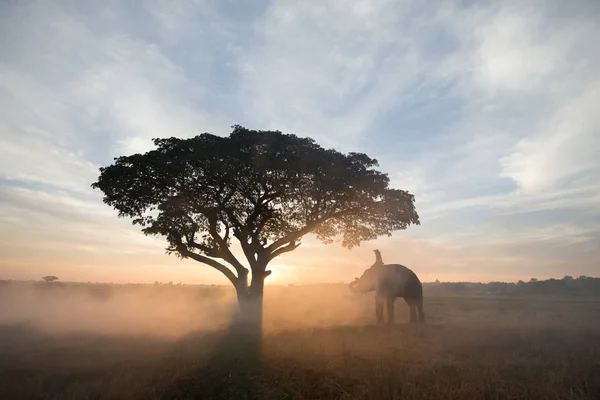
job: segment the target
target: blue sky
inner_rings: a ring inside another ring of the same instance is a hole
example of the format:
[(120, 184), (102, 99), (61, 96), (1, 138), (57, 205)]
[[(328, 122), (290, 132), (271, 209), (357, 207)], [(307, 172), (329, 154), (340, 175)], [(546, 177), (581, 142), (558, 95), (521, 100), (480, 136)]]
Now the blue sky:
[(596, 1), (385, 1), (194, 1), (18, 1), (0, 3), (0, 253), (0, 278), (34, 278), (50, 273), (74, 280), (223, 282), (217, 272), (164, 255), (164, 244), (158, 239), (146, 238), (125, 220), (119, 220), (90, 188), (100, 166), (110, 163), (115, 156), (151, 149), (151, 137), (190, 136), (203, 132), (227, 135), (232, 124), (310, 136), (326, 147), (364, 152), (378, 159), (395, 186), (415, 193), (422, 225), (346, 252), (338, 246), (324, 247), (309, 239), (301, 249), (276, 261), (279, 282), (346, 281), (371, 264), (372, 248), (381, 247), (386, 261), (407, 264), (426, 279), (510, 280), (599, 274), (600, 250), (600, 115), (599, 28), (600, 4)]

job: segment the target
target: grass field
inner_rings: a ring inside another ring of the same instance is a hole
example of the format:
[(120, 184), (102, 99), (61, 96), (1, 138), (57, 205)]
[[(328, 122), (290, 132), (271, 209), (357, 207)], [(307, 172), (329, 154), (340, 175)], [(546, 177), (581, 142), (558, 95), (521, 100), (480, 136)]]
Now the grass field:
[(70, 291), (21, 294), (5, 292), (0, 295), (4, 310), (0, 316), (0, 399), (485, 399), (600, 399), (600, 301), (592, 299), (469, 297), (426, 297), (427, 324), (414, 326), (407, 324), (408, 312), (401, 299), (396, 306), (396, 327), (374, 326), (373, 296), (356, 299), (345, 299), (342, 289), (298, 288), (271, 288), (265, 300), (265, 321), (261, 337), (238, 331), (237, 325), (227, 318), (230, 299), (203, 298), (182, 290), (121, 294), (92, 299)]

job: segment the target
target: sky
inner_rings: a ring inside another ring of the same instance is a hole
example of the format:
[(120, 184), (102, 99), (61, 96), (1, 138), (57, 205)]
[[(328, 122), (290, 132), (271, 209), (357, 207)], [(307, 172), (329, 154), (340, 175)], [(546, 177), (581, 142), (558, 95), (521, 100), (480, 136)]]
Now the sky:
[(337, 244), (325, 246), (308, 236), (299, 249), (274, 260), (268, 283), (348, 282), (372, 264), (376, 247), (382, 251), (384, 262), (406, 264), (425, 281), (511, 281), (581, 275), (600, 276), (600, 80), (600, 2), (595, 0), (463, 1), (372, 0), (264, 1), (197, 0), (193, 1), (26, 1), (0, 1), (0, 279), (38, 279), (50, 273), (65, 281), (118, 282), (168, 282), (228, 284), (221, 273), (199, 263), (166, 255), (164, 240), (146, 236), (102, 202), (101, 192), (90, 189), (100, 166), (110, 165), (114, 157), (152, 149), (152, 137), (189, 137), (205, 132), (228, 136), (234, 123), (253, 129), (273, 129), (314, 138), (320, 145), (345, 152), (360, 151), (379, 160), (381, 170), (389, 174), (392, 186), (414, 193), (421, 224), (348, 250)]

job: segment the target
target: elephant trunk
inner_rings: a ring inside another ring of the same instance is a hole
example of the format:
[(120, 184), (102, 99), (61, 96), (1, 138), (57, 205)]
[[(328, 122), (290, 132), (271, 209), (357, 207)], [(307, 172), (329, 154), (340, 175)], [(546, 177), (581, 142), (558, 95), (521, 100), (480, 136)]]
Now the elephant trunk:
[(357, 278), (355, 278), (355, 280), (349, 284), (349, 288), (350, 292), (357, 295), (357, 294), (361, 294), (360, 293), (357, 289), (357, 287), (359, 283), (359, 279)]

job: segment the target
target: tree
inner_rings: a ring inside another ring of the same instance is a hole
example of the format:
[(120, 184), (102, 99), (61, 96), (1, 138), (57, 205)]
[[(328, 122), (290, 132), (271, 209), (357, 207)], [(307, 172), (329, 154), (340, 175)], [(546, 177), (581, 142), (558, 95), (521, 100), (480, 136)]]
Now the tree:
[(58, 277), (54, 276), (45, 276), (41, 278), (47, 283), (52, 283), (58, 280)]
[[(153, 139), (156, 149), (140, 154), (117, 157), (112, 165), (100, 168), (99, 179), (91, 186), (104, 192), (103, 201), (117, 210), (120, 217), (131, 217), (146, 235), (164, 236), (168, 242), (167, 252), (211, 266), (225, 275), (235, 288), (241, 309), (254, 302), (262, 306), (264, 280), (271, 273), (267, 269), (269, 262), (282, 254), (295, 250), (304, 236), (311, 233), (326, 244), (340, 239), (343, 246), (350, 249), (366, 240), (371, 240), (420, 222), (414, 206), (414, 196), (406, 191), (389, 188), (389, 176), (374, 169), (379, 163), (361, 152), (345, 154), (320, 147), (313, 139), (274, 131), (255, 131), (236, 125), (228, 138), (206, 133), (187, 139), (174, 138)], [(231, 247), (234, 240), (238, 242), (247, 261), (248, 269), (233, 253)]]

